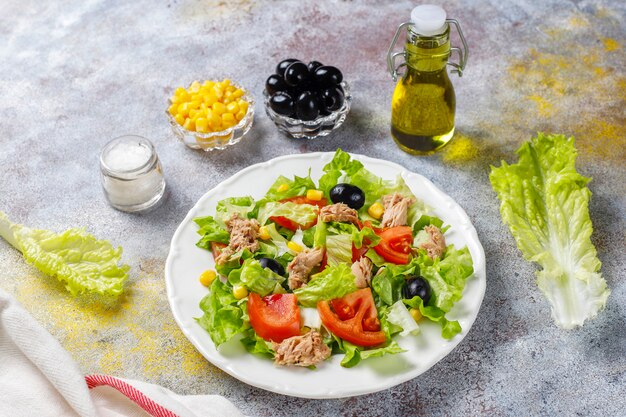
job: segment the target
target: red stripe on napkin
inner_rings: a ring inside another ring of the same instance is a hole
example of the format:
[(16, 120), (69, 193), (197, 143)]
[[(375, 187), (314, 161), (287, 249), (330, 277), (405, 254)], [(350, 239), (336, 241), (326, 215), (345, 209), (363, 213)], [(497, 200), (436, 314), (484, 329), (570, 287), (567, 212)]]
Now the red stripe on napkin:
[(98, 386), (110, 386), (114, 388), (134, 402), (147, 412), (154, 417), (178, 417), (176, 414), (156, 403), (140, 391), (129, 384), (117, 378), (106, 375), (95, 374), (84, 376), (89, 390)]

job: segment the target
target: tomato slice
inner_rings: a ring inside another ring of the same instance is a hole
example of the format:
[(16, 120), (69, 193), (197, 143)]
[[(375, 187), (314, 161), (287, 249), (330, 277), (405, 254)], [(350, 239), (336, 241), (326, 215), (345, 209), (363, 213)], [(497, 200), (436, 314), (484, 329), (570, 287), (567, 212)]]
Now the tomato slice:
[(363, 288), (347, 295), (342, 298), (329, 301), (318, 301), (317, 308), (323, 324), (330, 332), (343, 339), (358, 346), (368, 347), (379, 345), (386, 342), (386, 338), (385, 333), (380, 330), (380, 323), (377, 316), (377, 312), (370, 288)]
[(262, 339), (280, 342), (290, 337), (300, 335), (300, 311), (297, 305), (297, 299), (295, 294), (274, 294), (263, 297), (255, 293), (250, 293), (248, 299), (248, 312), (251, 325), (255, 331)]
[(220, 255), (222, 251), (227, 245), (222, 243), (216, 242), (211, 242), (210, 247), (211, 247), (211, 251), (214, 258), (215, 259)]
[[(317, 221), (317, 218), (311, 222), (304, 225), (301, 225), (283, 216), (273, 216), (269, 218), (279, 225), (293, 231), (297, 230), (299, 228), (303, 230), (309, 229), (315, 225)], [(292, 202), (298, 204), (308, 204), (317, 206), (321, 208), (322, 207), (328, 205), (327, 200), (323, 198), (320, 200), (311, 200), (304, 196), (296, 196), (280, 200), (280, 202)]]
[(378, 245), (374, 247), (375, 252), (386, 260), (385, 261), (397, 264), (407, 264), (410, 258), (411, 246), (413, 239), (411, 226), (397, 226), (395, 227), (388, 228), (375, 232), (382, 238)]
[(356, 262), (357, 261), (363, 256), (364, 256), (368, 249), (368, 248), (364, 241), (363, 244), (358, 250), (353, 243), (352, 248), (352, 262)]

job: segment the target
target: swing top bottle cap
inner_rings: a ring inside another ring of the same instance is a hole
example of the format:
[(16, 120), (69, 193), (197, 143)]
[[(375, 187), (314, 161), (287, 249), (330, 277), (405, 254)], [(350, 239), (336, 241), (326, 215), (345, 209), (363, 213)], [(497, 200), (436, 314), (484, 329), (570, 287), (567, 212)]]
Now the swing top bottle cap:
[(446, 28), (446, 13), (444, 9), (436, 5), (424, 4), (426, 5), (421, 5), (414, 8), (411, 13), (411, 21), (413, 25), (412, 30), (419, 35), (428, 36), (435, 36), (444, 32)]

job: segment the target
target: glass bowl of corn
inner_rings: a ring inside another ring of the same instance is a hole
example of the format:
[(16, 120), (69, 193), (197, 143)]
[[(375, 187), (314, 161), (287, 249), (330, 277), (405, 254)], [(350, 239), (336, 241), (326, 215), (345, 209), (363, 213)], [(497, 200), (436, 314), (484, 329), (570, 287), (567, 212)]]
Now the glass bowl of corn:
[(201, 149), (207, 151), (226, 148), (239, 142), (250, 129), (254, 118), (254, 100), (251, 94), (237, 83), (231, 82), (228, 78), (221, 81), (209, 80), (203, 82), (195, 81), (190, 84), (188, 88), (178, 87), (168, 102), (168, 108), (166, 113), (173, 132), (185, 145), (193, 149)]

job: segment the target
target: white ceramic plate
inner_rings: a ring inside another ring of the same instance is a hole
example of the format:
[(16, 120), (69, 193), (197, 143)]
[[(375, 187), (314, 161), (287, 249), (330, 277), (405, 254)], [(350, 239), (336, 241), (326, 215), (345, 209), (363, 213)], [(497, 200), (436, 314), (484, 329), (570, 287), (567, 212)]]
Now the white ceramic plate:
[(354, 396), (380, 391), (417, 377), (447, 355), (468, 333), (479, 311), (486, 287), (485, 266), (485, 255), (474, 228), (465, 212), (456, 202), (433, 185), (429, 180), (394, 163), (358, 155), (351, 155), (363, 162), (367, 169), (386, 179), (393, 179), (400, 173), (416, 196), (425, 202), (439, 218), (451, 226), (446, 235), (446, 241), (459, 247), (468, 246), (473, 260), (475, 272), (468, 280), (462, 298), (446, 317), (460, 321), (463, 331), (451, 340), (442, 339), (439, 325), (423, 319), (420, 323), (421, 332), (418, 336), (398, 337), (398, 343), (408, 351), (404, 353), (368, 359), (349, 369), (339, 366), (343, 355), (334, 355), (314, 370), (304, 368), (275, 366), (272, 361), (246, 352), (242, 344), (235, 340), (221, 346), (218, 352), (207, 332), (193, 320), (203, 314), (198, 304), (208, 290), (199, 283), (198, 277), (204, 270), (215, 267), (209, 252), (194, 246), (199, 238), (193, 218), (213, 214), (218, 201), (228, 197), (249, 195), (256, 198), (261, 198), (278, 176), (306, 176), (310, 166), (314, 181), (321, 176), (323, 166), (332, 159), (334, 153), (309, 153), (298, 155), (288, 155), (246, 168), (207, 192), (189, 212), (174, 234), (165, 268), (167, 294), (174, 317), (185, 335), (206, 359), (232, 376), (248, 384), (277, 393), (306, 398), (334, 398)]

